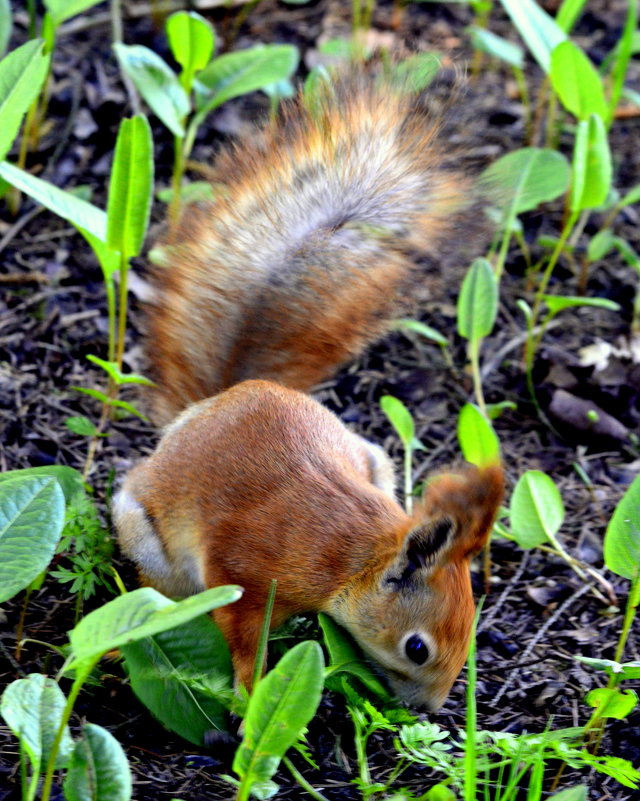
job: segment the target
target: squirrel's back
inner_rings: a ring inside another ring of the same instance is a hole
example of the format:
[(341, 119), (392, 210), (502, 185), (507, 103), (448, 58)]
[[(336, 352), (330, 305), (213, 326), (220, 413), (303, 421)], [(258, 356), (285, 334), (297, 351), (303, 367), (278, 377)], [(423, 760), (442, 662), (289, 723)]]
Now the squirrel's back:
[(255, 141), (244, 142), (221, 153), (214, 166), (223, 191), (217, 201), (188, 207), (164, 248), (164, 264), (156, 270), (157, 297), (150, 316), (149, 351), (159, 389), (156, 404), (157, 417), (166, 422), (188, 404), (248, 378), (272, 379), (296, 389), (308, 390), (382, 334), (410, 292), (417, 254), (436, 255), (443, 243), (454, 235), (455, 218), (469, 202), (470, 186), (463, 174), (445, 167), (446, 157), (437, 140), (439, 122), (430, 118), (420, 97), (391, 77), (355, 69), (322, 87), (311, 111), (300, 98)]

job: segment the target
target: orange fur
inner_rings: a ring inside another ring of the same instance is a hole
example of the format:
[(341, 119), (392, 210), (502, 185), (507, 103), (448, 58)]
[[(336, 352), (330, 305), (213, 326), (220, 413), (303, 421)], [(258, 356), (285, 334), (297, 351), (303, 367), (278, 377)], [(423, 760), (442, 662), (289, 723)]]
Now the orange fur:
[[(272, 625), (278, 626), (295, 613), (325, 610), (347, 627), (366, 652), (382, 666), (395, 690), (407, 700), (436, 708), (443, 700), (464, 662), (473, 612), (468, 560), (487, 539), (502, 493), (502, 473), (500, 467), (470, 468), (461, 473), (433, 478), (415, 515), (410, 519), (386, 489), (375, 484), (376, 470), (387, 457), (350, 431), (332, 414), (306, 395), (269, 382), (249, 380), (186, 410), (166, 431), (155, 453), (131, 470), (113, 504), (122, 549), (135, 560), (147, 582), (171, 595), (180, 595), (231, 582), (245, 587), (241, 600), (213, 613), (230, 646), (238, 681), (249, 686), (258, 636), (270, 580), (278, 581)], [(413, 665), (401, 651), (404, 636), (423, 632), (433, 654), (424, 666)], [(431, 551), (424, 545), (440, 524), (450, 528), (446, 542), (437, 542), (432, 555), (410, 572), (411, 549), (419, 542), (420, 558)]]

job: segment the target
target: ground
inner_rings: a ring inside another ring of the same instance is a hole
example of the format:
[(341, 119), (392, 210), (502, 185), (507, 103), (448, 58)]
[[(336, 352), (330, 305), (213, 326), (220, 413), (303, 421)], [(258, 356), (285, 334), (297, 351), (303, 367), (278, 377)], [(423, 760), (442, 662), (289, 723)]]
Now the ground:
[[(591, 566), (602, 569), (602, 535), (615, 505), (637, 471), (640, 375), (630, 358), (619, 357), (600, 373), (580, 363), (580, 349), (601, 340), (621, 347), (628, 342), (637, 278), (617, 255), (593, 264), (585, 292), (619, 302), (620, 314), (590, 309), (566, 312), (545, 337), (534, 370), (539, 396), (546, 414), (560, 389), (596, 404), (624, 429), (622, 436), (614, 425), (601, 437), (577, 430), (570, 412), (553, 418), (552, 429), (529, 402), (522, 366), (523, 323), (514, 301), (531, 295), (522, 251), (513, 245), (502, 285), (498, 325), (483, 347), (485, 392), (489, 401), (513, 400), (517, 407), (496, 420), (510, 488), (526, 469), (541, 469), (560, 486), (567, 517), (560, 534), (567, 550)], [(71, 388), (100, 386), (101, 377), (85, 357), (89, 353), (105, 356), (106, 314), (101, 273), (90, 250), (68, 224), (25, 199), (15, 217), (0, 206), (0, 468), (4, 470), (57, 463), (83, 469), (88, 441), (66, 429), (64, 418), (78, 414), (97, 418), (97, 404)], [(589, 715), (582, 698), (603, 679), (573, 659), (575, 654), (612, 658), (622, 614), (608, 609), (565, 563), (539, 550), (524, 553), (512, 543), (497, 539), (492, 548), (492, 582), (479, 625), (477, 696), (481, 729), (542, 731), (552, 714), (554, 727), (578, 725)], [(401, 457), (396, 439), (377, 404), (382, 394), (394, 394), (410, 406), (424, 450), (416, 461), (416, 481), (433, 469), (459, 461), (455, 425), (460, 405), (473, 398), (464, 345), (455, 332), (455, 305), (464, 263), (429, 280), (429, 298), (420, 304), (419, 316), (453, 341), (451, 366), (438, 347), (416, 337), (394, 333), (319, 389), (317, 396), (355, 429)], [(55, 59), (49, 116), (51, 124), (30, 164), (36, 172), (59, 187), (91, 186), (94, 203), (104, 206), (108, 173), (118, 124), (130, 110), (110, 48), (109, 16), (101, 5), (62, 29)], [(463, 74), (473, 58), (465, 31), (472, 14), (464, 4), (408, 4), (400, 15), (399, 4), (380, 2), (374, 13), (375, 34), (383, 43), (403, 41), (442, 53), (446, 68), (459, 70), (460, 98), (449, 123), (461, 158), (471, 171), (524, 144), (524, 112), (507, 69), (484, 61), (478, 72)], [(108, 727), (125, 747), (134, 772), (134, 797), (139, 801), (181, 797), (194, 801), (230, 798), (229, 786), (216, 776), (230, 771), (231, 748), (195, 749), (161, 728), (135, 699), (118, 663), (106, 663), (100, 684), (81, 695), (73, 724), (85, 717)], [(245, 14), (241, 9), (205, 11), (226, 46), (235, 48), (258, 42), (293, 42), (302, 49), (301, 76), (316, 62), (318, 42), (349, 32), (350, 4), (320, 0), (299, 6), (264, 0)], [(59, 660), (42, 642), (62, 645), (73, 623), (74, 601), (63, 586), (50, 579), (29, 601), (24, 620), (25, 645), (18, 662), (15, 656), (16, 629), (23, 602), (20, 596), (5, 606), (1, 622), (0, 686), (31, 671), (56, 672)], [(357, 799), (352, 729), (341, 697), (327, 693), (307, 737), (318, 771), (293, 760), (333, 800)], [(115, 422), (97, 454), (90, 480), (104, 515), (106, 486), (154, 446), (158, 434), (151, 424), (131, 417)], [(218, 146), (265, 115), (265, 101), (254, 95), (227, 105), (209, 120), (198, 140), (193, 159), (207, 163)], [(576, 29), (575, 38), (597, 64), (618, 39), (626, 4), (593, 0)], [(617, 121), (612, 138), (616, 184), (622, 193), (639, 182), (639, 116), (629, 115)], [(144, 373), (143, 337), (145, 261), (135, 262), (126, 364)], [(165, 40), (145, 7), (132, 1), (125, 10), (125, 42), (144, 44), (167, 56)], [(640, 765), (640, 710), (610, 726), (603, 749)], [(19, 798), (17, 745), (1, 725), (0, 801)], [(557, 234), (563, 208), (556, 202), (524, 217), (524, 236), (537, 256), (537, 236)], [(171, 164), (171, 137), (152, 115), (158, 184), (167, 185)], [(392, 740), (377, 735), (369, 742), (373, 776), (382, 779), (394, 765)], [(436, 721), (446, 729), (464, 724), (464, 673)], [(591, 798), (623, 800), (635, 793), (599, 776), (588, 776)], [(577, 294), (575, 266), (561, 259), (550, 291)], [(638, 249), (637, 211), (632, 206), (617, 217), (615, 231)], [(576, 249), (576, 262), (604, 217), (594, 212)], [(515, 36), (506, 18), (496, 8), (490, 26), (497, 34)], [(306, 797), (283, 772), (281, 798)], [(604, 572), (622, 607), (628, 583)], [(26, 12), (16, 10), (15, 44), (25, 40)], [(410, 770), (403, 785), (425, 791), (425, 775)], [(149, 244), (163, 223), (163, 205), (155, 202)], [(627, 659), (640, 659), (637, 627), (626, 650)], [(134, 586), (133, 570), (116, 556), (123, 577)], [(541, 79), (531, 62), (526, 72), (535, 86)], [(576, 775), (566, 771), (561, 786), (575, 782)], [(483, 584), (477, 571), (473, 577), (480, 596)], [(87, 609), (108, 598), (104, 594), (86, 604)], [(631, 73), (637, 89), (637, 63)]]

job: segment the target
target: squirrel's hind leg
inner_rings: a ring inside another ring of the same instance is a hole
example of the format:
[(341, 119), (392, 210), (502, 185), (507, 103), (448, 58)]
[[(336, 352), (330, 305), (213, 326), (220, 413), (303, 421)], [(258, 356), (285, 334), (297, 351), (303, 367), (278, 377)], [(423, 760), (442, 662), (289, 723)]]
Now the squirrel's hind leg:
[(121, 549), (137, 566), (142, 583), (151, 586), (169, 597), (183, 597), (200, 592), (205, 589), (200, 567), (195, 558), (187, 553), (183, 555), (178, 563), (170, 557), (168, 551), (153, 522), (142, 503), (124, 487), (116, 494), (113, 501), (112, 512)]

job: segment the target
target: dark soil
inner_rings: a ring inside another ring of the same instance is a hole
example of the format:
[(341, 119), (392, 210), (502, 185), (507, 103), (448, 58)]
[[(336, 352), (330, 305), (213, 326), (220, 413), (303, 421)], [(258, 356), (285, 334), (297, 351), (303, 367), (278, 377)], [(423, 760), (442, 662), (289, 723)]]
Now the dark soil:
[[(592, 265), (586, 294), (617, 300), (621, 314), (591, 309), (565, 312), (546, 336), (536, 366), (537, 393), (554, 429), (538, 417), (526, 391), (522, 363), (523, 321), (514, 301), (531, 295), (523, 252), (514, 244), (502, 284), (499, 322), (483, 349), (487, 401), (511, 400), (518, 406), (495, 421), (511, 486), (526, 469), (542, 469), (560, 485), (567, 516), (560, 535), (568, 550), (587, 563), (602, 570), (602, 536), (614, 507), (638, 469), (637, 429), (640, 412), (640, 368), (623, 352), (600, 371), (580, 364), (580, 349), (601, 340), (627, 351), (637, 277), (618, 255)], [(85, 358), (90, 352), (106, 357), (106, 312), (101, 273), (90, 250), (68, 224), (24, 199), (16, 217), (0, 206), (0, 469), (56, 464), (83, 468), (88, 442), (63, 424), (69, 415), (99, 416), (97, 404), (71, 387), (101, 387), (102, 377)], [(480, 729), (542, 732), (552, 715), (554, 727), (580, 725), (588, 716), (584, 694), (604, 679), (572, 658), (575, 654), (612, 659), (622, 613), (609, 611), (563, 562), (538, 550), (526, 553), (499, 539), (492, 550), (492, 583), (478, 631), (478, 700)], [(416, 480), (434, 468), (459, 461), (455, 427), (459, 407), (473, 396), (463, 343), (455, 333), (455, 303), (465, 261), (432, 280), (420, 317), (454, 340), (452, 369), (436, 346), (395, 333), (318, 390), (317, 396), (355, 429), (401, 457), (396, 440), (377, 402), (387, 392), (400, 398), (412, 409), (426, 452), (420, 454)], [(93, 202), (104, 208), (107, 178), (118, 124), (131, 111), (110, 49), (111, 35), (107, 13), (102, 5), (63, 27), (56, 52), (49, 117), (51, 124), (30, 164), (34, 171), (60, 187), (90, 186)], [(72, 723), (77, 726), (85, 719), (107, 726), (125, 747), (133, 769), (136, 801), (183, 798), (195, 801), (230, 798), (233, 790), (217, 775), (231, 772), (232, 747), (194, 748), (161, 728), (134, 697), (118, 663), (104, 662), (100, 684), (82, 693)], [(524, 144), (524, 111), (507, 68), (485, 61), (476, 75), (461, 79), (464, 85), (449, 127), (463, 160), (475, 169)], [(243, 9), (206, 11), (227, 48), (262, 42), (294, 42), (302, 51), (301, 77), (315, 62), (318, 42), (349, 32), (351, 3), (322, 0), (299, 6), (264, 0), (244, 18)], [(33, 671), (56, 672), (61, 660), (41, 642), (63, 645), (73, 624), (75, 598), (51, 578), (29, 601), (24, 622), (25, 644), (19, 662), (14, 658), (21, 597), (6, 605), (1, 622), (0, 686)], [(373, 21), (379, 39), (440, 51), (447, 66), (465, 67), (473, 60), (464, 27), (472, 21), (465, 5), (410, 4), (400, 16), (392, 3), (380, 2)], [(307, 779), (336, 801), (361, 797), (352, 782), (357, 770), (351, 726), (342, 697), (327, 693), (309, 731), (308, 743), (318, 771), (292, 757)], [(90, 480), (103, 513), (107, 515), (105, 493), (112, 473), (119, 477), (158, 440), (150, 423), (130, 417), (114, 423), (98, 452)], [(265, 116), (268, 103), (256, 95), (230, 103), (210, 119), (198, 139), (193, 159), (207, 163), (220, 144)], [(576, 29), (576, 38), (597, 64), (618, 39), (626, 8), (622, 0), (592, 0)], [(640, 180), (639, 116), (627, 115), (615, 124), (612, 137), (617, 187), (622, 193)], [(609, 726), (603, 749), (640, 765), (640, 710)], [(148, 45), (167, 58), (165, 39), (142, 3), (128, 3), (124, 40)], [(142, 296), (145, 264), (136, 264), (126, 364), (144, 373)], [(6, 727), (0, 725), (0, 801), (19, 798), (18, 746)], [(563, 209), (556, 203), (524, 217), (524, 234), (535, 261), (540, 254), (537, 236), (558, 234)], [(575, 263), (561, 261), (549, 291), (577, 294), (576, 266), (604, 217), (594, 212), (576, 248)], [(579, 776), (567, 769), (559, 786), (587, 781), (591, 798), (623, 801), (640, 795), (600, 775)], [(614, 421), (600, 436), (575, 426), (576, 397), (595, 404)], [(383, 780), (396, 762), (391, 738), (375, 735), (369, 743), (373, 778)], [(152, 115), (158, 184), (167, 185), (171, 167), (171, 136)], [(436, 721), (445, 729), (464, 725), (464, 673)], [(630, 207), (618, 216), (614, 230), (638, 250), (638, 210)], [(431, 785), (430, 777), (415, 769), (400, 781), (419, 795)], [(283, 799), (308, 797), (283, 770), (277, 777)], [(514, 38), (512, 26), (496, 8), (490, 25), (493, 31)], [(605, 572), (623, 608), (628, 583)], [(26, 39), (26, 13), (18, 10), (14, 45)], [(640, 659), (637, 627), (627, 645), (626, 658)], [(163, 206), (156, 202), (150, 244), (163, 222)], [(133, 571), (117, 559), (117, 567), (134, 587)], [(526, 68), (530, 80), (541, 81), (533, 62)], [(104, 591), (86, 609), (108, 600)], [(630, 76), (638, 89), (638, 63)], [(562, 139), (569, 153), (571, 135)]]

